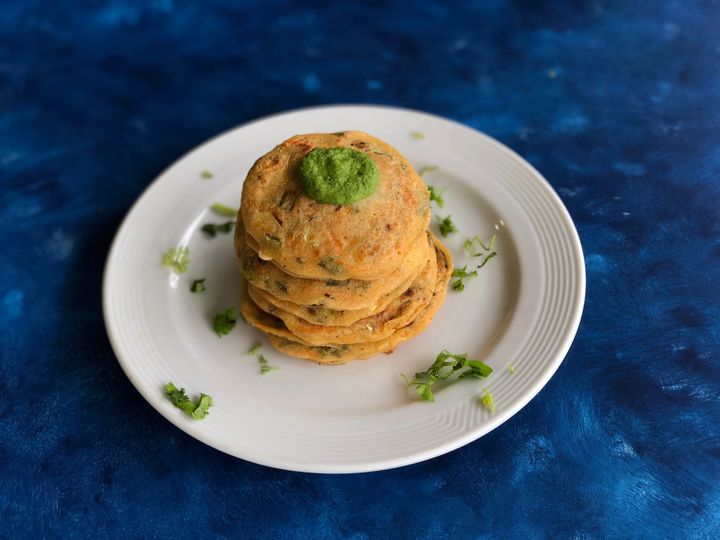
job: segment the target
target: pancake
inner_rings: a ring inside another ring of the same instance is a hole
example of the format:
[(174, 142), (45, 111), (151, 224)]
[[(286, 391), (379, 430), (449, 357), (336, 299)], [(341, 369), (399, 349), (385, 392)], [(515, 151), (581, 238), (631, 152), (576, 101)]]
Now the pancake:
[[(243, 220), (246, 231), (256, 242), (260, 259), (274, 262), (287, 273), (304, 278), (342, 280), (352, 279), (373, 280), (386, 276), (399, 267), (420, 233), (427, 228), (430, 220), (429, 196), (427, 187), (405, 158), (391, 146), (363, 132), (348, 131), (343, 133), (297, 135), (285, 141), (257, 160), (248, 173), (243, 188), (239, 219)], [(374, 161), (380, 173), (378, 189), (370, 196), (350, 205), (320, 204), (303, 193), (299, 177), (299, 167), (305, 155), (315, 148), (330, 148), (335, 147), (352, 148), (364, 153)], [(238, 226), (235, 233), (237, 246), (242, 231)]]
[[(384, 296), (373, 306), (369, 308), (340, 310), (335, 310), (320, 306), (303, 306), (287, 300), (279, 298), (251, 284), (249, 286), (252, 298), (259, 297), (263, 301), (271, 304), (280, 310), (292, 314), (310, 324), (328, 326), (348, 326), (360, 320), (371, 316), (383, 310), (394, 300), (404, 293), (419, 276), (420, 271), (426, 268), (422, 267), (414, 274), (409, 275), (397, 288)], [(432, 260), (434, 264), (435, 256), (434, 251), (428, 247), (427, 251), (429, 256), (426, 261), (426, 267)]]
[(272, 346), (279, 351), (291, 356), (327, 365), (342, 364), (352, 360), (366, 359), (380, 353), (392, 353), (399, 344), (412, 338), (422, 332), (432, 320), (436, 312), (443, 303), (452, 272), (452, 257), (443, 244), (436, 238), (437, 274), (433, 296), (430, 302), (417, 316), (411, 323), (397, 330), (387, 338), (376, 342), (338, 345), (316, 346), (310, 346), (297, 340), (286, 336), (270, 335), (269, 340)]
[(253, 249), (243, 240), (242, 221), (238, 221), (240, 233), (236, 238), (235, 247), (241, 272), (252, 285), (269, 293), (279, 299), (290, 301), (301, 306), (312, 306), (335, 310), (361, 309), (376, 310), (386, 296), (392, 293), (412, 276), (416, 276), (426, 263), (431, 251), (431, 240), (425, 230), (421, 233), (399, 267), (382, 279), (373, 281), (349, 280), (342, 281), (331, 279), (313, 280), (300, 278), (289, 275), (271, 262), (261, 260)]
[(264, 332), (270, 336), (293, 340), (297, 342), (303, 342), (298, 337), (293, 335), (287, 328), (282, 320), (260, 309), (250, 298), (247, 291), (247, 282), (243, 279), (241, 282), (240, 311), (243, 317), (248, 324)]
[(406, 290), (379, 313), (359, 320), (347, 326), (326, 326), (311, 324), (290, 313), (277, 308), (254, 293), (252, 288), (248, 289), (249, 296), (260, 309), (282, 320), (291, 333), (307, 344), (320, 346), (328, 344), (347, 344), (377, 341), (387, 338), (397, 329), (408, 324), (415, 318), (416, 314), (429, 303), (433, 295), (437, 271), (436, 260), (428, 262), (427, 266)]

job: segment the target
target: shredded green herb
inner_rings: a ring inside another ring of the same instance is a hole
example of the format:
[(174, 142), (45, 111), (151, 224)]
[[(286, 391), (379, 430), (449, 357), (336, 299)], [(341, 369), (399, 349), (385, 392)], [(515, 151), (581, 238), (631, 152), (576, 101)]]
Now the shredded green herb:
[[(483, 242), (481, 238), (477, 236), (465, 240), (464, 245), (465, 251), (473, 257), (483, 257), (481, 264), (476, 268), (478, 269), (483, 268), (487, 263), (491, 259), (497, 255), (497, 252), (493, 251), (496, 242), (497, 236), (493, 235), (487, 243)], [(480, 251), (475, 252), (474, 247), (476, 243), (480, 249)]]
[(208, 170), (203, 170), (200, 174), (200, 176), (204, 179), (210, 179), (214, 177), (213, 173)]
[(483, 395), (480, 401), (490, 412), (495, 412), (495, 407), (492, 395), (490, 393), (486, 388), (482, 388)]
[(253, 355), (257, 354), (262, 346), (263, 345), (259, 342), (256, 342), (248, 352), (247, 354), (249, 355)]
[(515, 372), (515, 368), (511, 365), (509, 366), (508, 367), (508, 371), (510, 374), (514, 374)]
[(467, 239), (464, 243), (464, 248), (471, 256), (476, 257), (482, 255), (479, 253), (473, 253), (473, 246), (476, 242), (480, 248), (485, 252), (489, 252), (493, 250), (497, 237), (497, 235), (493, 235), (490, 239), (486, 245), (479, 236)]
[(212, 211), (221, 216), (235, 218), (238, 213), (238, 209), (233, 208), (219, 203), (215, 203), (210, 207)]
[(179, 273), (183, 273), (187, 271), (190, 262), (189, 257), (189, 248), (185, 247), (178, 247), (174, 248), (171, 248), (166, 251), (162, 258), (162, 264), (167, 267), (172, 269)]
[(435, 401), (432, 386), (439, 381), (447, 381), (452, 377), (451, 383), (460, 379), (475, 378), (485, 378), (492, 373), (492, 368), (481, 361), (470, 359), (467, 353), (459, 354), (453, 354), (444, 349), (439, 353), (434, 362), (426, 371), (416, 373), (411, 381), (407, 376), (402, 375), (408, 386), (413, 386), (422, 400), (429, 401)]
[(497, 255), (497, 252), (493, 252), (486, 255), (482, 262), (478, 267), (477, 265), (477, 269), (481, 269), (482, 268), (486, 265), (488, 261)]
[(220, 224), (213, 224), (209, 223), (202, 226), (201, 231), (205, 233), (210, 237), (214, 237), (219, 233), (228, 233), (232, 231), (235, 224), (235, 221), (230, 221)]
[(430, 166), (425, 166), (421, 167), (418, 173), (421, 177), (428, 173), (438, 170), (438, 166), (432, 165), (428, 165)]
[(279, 238), (268, 233), (265, 234), (265, 239), (278, 247), (281, 246), (281, 241)]
[(463, 280), (468, 278), (477, 277), (477, 271), (467, 272), (467, 264), (462, 268), (457, 268), (453, 269), (452, 276), (453, 278), (457, 278), (451, 285), (452, 289), (458, 291), (463, 291), (465, 287)]
[(437, 188), (433, 186), (428, 186), (430, 201), (435, 201), (438, 207), (442, 208), (444, 205), (444, 201), (441, 195), (445, 192), (445, 188)]
[(421, 140), (425, 138), (425, 134), (423, 132), (417, 131), (412, 131), (411, 134), (412, 138), (416, 140)]
[(263, 375), (275, 370), (277, 370), (280, 368), (270, 365), (264, 355), (260, 354), (258, 357), (258, 361), (260, 365), (260, 373)]
[(323, 268), (327, 271), (332, 274), (339, 274), (343, 272), (342, 266), (336, 262), (334, 258), (327, 256), (329, 257), (324, 257), (319, 260), (318, 265)]
[(443, 218), (437, 217), (438, 221), (439, 230), (442, 236), (445, 237), (452, 233), (458, 232), (458, 230), (452, 221), (450, 215), (446, 216), (448, 217)]
[(205, 280), (204, 278), (202, 279), (198, 279), (193, 281), (191, 285), (190, 290), (191, 292), (196, 293), (204, 292), (205, 290), (205, 286), (204, 284)]
[(237, 322), (238, 314), (236, 307), (231, 307), (216, 314), (213, 318), (213, 326), (216, 333), (220, 336), (227, 335), (235, 326)]
[(287, 287), (284, 282), (279, 281), (275, 281), (275, 284), (276, 288), (285, 294), (286, 294), (290, 293)]
[(209, 408), (213, 403), (212, 397), (205, 394), (200, 394), (200, 400), (196, 403), (187, 396), (184, 388), (177, 389), (171, 381), (165, 385), (165, 393), (175, 407), (180, 409), (193, 418), (198, 420), (203, 419), (209, 414)]

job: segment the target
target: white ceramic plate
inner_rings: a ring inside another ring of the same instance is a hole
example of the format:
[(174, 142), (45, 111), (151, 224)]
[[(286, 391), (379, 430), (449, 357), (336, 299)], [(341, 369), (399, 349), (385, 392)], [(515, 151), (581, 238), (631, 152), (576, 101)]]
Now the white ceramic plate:
[[(373, 106), (329, 106), (289, 112), (252, 122), (215, 138), (184, 156), (156, 179), (129, 212), (115, 239), (106, 264), (103, 296), (106, 327), (119, 362), (132, 383), (154, 408), (186, 433), (222, 451), (253, 462), (290, 470), (332, 473), (372, 471), (410, 464), (442, 454), (475, 440), (506, 421), (539, 392), (562, 362), (579, 324), (585, 293), (584, 263), (578, 235), (563, 204), (543, 177), (519, 156), (486, 135), (452, 121), (417, 111)], [(207, 210), (215, 201), (238, 207), (243, 179), (254, 160), (291, 135), (310, 132), (332, 132), (351, 129), (364, 130), (394, 145), (418, 168), (431, 164), (440, 168), (424, 177), (430, 185), (446, 188), (444, 209), (434, 208), (434, 215), (451, 215), (460, 231), (447, 240), (459, 266), (478, 263), (463, 255), (462, 242), (468, 236), (497, 234), (497, 254), (460, 293), (449, 290), (447, 299), (426, 331), (390, 354), (331, 368), (287, 357), (271, 349), (260, 333), (240, 323), (229, 336), (218, 338), (211, 326), (212, 314), (237, 303), (239, 286), (231, 234), (209, 239), (199, 231), (203, 223), (223, 221)], [(399, 376), (426, 369), (442, 348), (483, 359), (496, 370), (486, 381), (462, 381), (437, 391), (435, 403), (420, 402)], [(211, 413), (203, 422), (190, 419), (163, 397), (163, 387), (168, 380), (185, 387), (192, 398), (203, 392), (215, 398)], [(161, 255), (170, 247), (183, 245), (191, 249), (188, 273), (177, 276), (161, 265)], [(261, 376), (257, 360), (245, 353), (256, 340), (264, 344), (262, 352), (279, 370)], [(484, 386), (492, 393), (497, 408), (493, 414), (477, 403)], [(195, 278), (205, 278), (207, 290), (202, 294), (190, 294), (189, 285)], [(213, 179), (201, 179), (200, 172), (212, 170)], [(412, 137), (413, 131), (425, 134), (422, 140)]]

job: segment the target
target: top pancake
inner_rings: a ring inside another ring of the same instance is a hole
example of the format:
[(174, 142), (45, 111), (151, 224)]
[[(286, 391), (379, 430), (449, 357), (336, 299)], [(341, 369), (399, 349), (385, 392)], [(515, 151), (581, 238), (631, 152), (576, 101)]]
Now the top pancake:
[[(371, 280), (380, 278), (398, 267), (422, 231), (427, 228), (430, 219), (429, 198), (427, 187), (404, 157), (389, 145), (363, 132), (347, 131), (342, 133), (297, 135), (284, 142), (257, 160), (249, 172), (244, 184), (239, 219), (243, 219), (246, 232), (257, 242), (259, 258), (272, 261), (288, 273), (299, 277), (341, 280), (352, 279)], [(351, 205), (345, 206), (318, 203), (303, 193), (299, 177), (299, 166), (305, 155), (315, 148), (328, 148), (347, 147), (363, 152), (374, 161), (380, 172), (380, 183), (374, 194)], [(238, 226), (236, 234), (243, 230)]]

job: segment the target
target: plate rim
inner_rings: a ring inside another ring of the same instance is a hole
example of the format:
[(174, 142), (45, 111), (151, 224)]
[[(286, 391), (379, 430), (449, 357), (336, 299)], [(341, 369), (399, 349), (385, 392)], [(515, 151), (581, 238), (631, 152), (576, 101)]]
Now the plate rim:
[[(503, 424), (528, 404), (546, 385), (562, 364), (577, 334), (584, 309), (586, 293), (586, 271), (582, 246), (577, 229), (565, 204), (549, 182), (534, 166), (505, 144), (478, 130), (453, 119), (411, 108), (385, 105), (343, 103), (303, 107), (272, 113), (229, 128), (191, 148), (163, 169), (141, 192), (127, 211), (118, 227), (108, 250), (103, 271), (102, 290), (103, 321), (114, 354), (121, 368), (132, 384), (153, 409), (185, 433), (209, 446), (240, 459), (262, 465), (297, 472), (328, 474), (339, 474), (369, 472), (400, 467), (424, 461), (448, 453), (478, 439)], [(129, 225), (134, 214), (148, 194), (166, 175), (171, 169), (194, 153), (213, 145), (215, 141), (233, 132), (250, 128), (254, 125), (274, 119), (295, 114), (337, 110), (341, 109), (382, 110), (416, 114), (447, 123), (476, 137), (481, 136), (485, 141), (529, 170), (544, 192), (552, 200), (553, 210), (557, 211), (563, 227), (572, 242), (571, 267), (576, 273), (577, 284), (574, 304), (568, 307), (572, 313), (554, 356), (549, 356), (543, 370), (516, 402), (501, 413), (493, 415), (489, 421), (443, 443), (421, 451), (415, 451), (409, 455), (359, 464), (325, 466), (316, 464), (312, 466), (287, 459), (280, 463), (275, 459), (264, 459), (260, 456), (240, 456), (227, 441), (203, 434), (201, 427), (189, 423), (168, 409), (154, 406), (154, 396), (147, 395), (130, 363), (117, 352), (121, 350), (118, 336), (114, 334), (110, 319), (110, 283), (111, 265), (123, 232)]]

